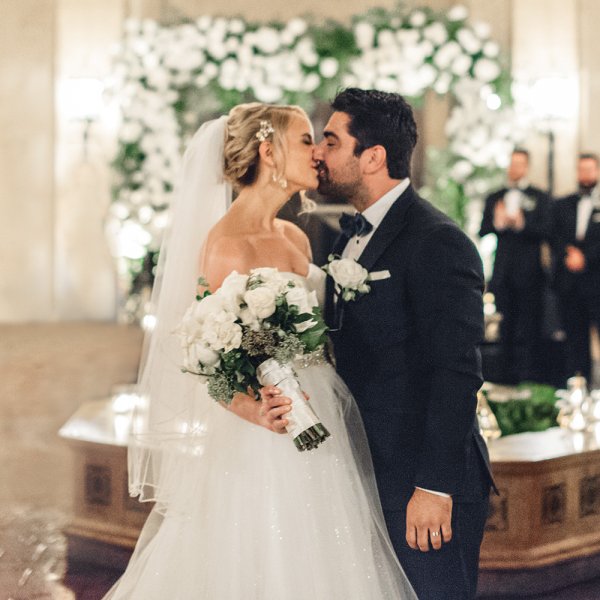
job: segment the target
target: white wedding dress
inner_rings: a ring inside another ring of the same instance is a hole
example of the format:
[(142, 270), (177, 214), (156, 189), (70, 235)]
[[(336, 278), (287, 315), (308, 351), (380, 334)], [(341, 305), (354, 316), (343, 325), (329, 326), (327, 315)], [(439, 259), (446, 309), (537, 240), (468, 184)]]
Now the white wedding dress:
[[(198, 382), (196, 390), (202, 442), (193, 453), (182, 453), (172, 476), (179, 477), (177, 491), (164, 511), (154, 510), (148, 519), (127, 570), (107, 596), (111, 600), (400, 600), (416, 598), (393, 552), (382, 518), (366, 439), (354, 400), (332, 366), (325, 364), (298, 369), (299, 380), (331, 437), (315, 450), (299, 453), (289, 435), (278, 435), (250, 423), (229, 412), (209, 397), (204, 384)], [(323, 295), (324, 273), (312, 265), (307, 278), (294, 276)]]

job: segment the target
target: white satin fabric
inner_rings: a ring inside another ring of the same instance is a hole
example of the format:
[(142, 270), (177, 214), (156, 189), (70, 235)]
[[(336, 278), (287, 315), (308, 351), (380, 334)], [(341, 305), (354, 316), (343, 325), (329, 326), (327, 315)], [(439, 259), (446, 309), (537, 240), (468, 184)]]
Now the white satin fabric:
[[(318, 449), (300, 454), (288, 435), (279, 435), (240, 419), (209, 398), (204, 384), (198, 382), (195, 388), (199, 432), (192, 451), (184, 451), (169, 460), (179, 484), (167, 507), (151, 512), (125, 574), (105, 598), (112, 600), (384, 600), (406, 600), (416, 598), (396, 558), (387, 535), (375, 485), (370, 455), (360, 417), (352, 396), (330, 365), (321, 365), (299, 370), (299, 379), (319, 417), (332, 434)], [(304, 282), (322, 292), (324, 275), (313, 266)]]

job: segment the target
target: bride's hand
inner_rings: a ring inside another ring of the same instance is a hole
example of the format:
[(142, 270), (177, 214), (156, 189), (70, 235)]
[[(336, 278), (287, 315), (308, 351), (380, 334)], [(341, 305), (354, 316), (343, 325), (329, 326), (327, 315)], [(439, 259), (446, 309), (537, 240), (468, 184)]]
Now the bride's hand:
[(249, 395), (240, 393), (236, 394), (228, 408), (238, 416), (257, 425), (264, 427), (275, 433), (286, 433), (286, 427), (289, 421), (283, 417), (291, 410), (291, 401), (287, 398), (281, 395), (280, 390), (272, 385), (261, 389), (261, 402), (257, 401)]

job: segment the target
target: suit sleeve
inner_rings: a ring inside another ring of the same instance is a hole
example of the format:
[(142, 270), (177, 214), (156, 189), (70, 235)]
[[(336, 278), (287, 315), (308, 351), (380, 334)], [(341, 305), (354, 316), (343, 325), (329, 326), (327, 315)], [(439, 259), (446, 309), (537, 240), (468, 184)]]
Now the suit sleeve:
[(494, 210), (496, 202), (498, 198), (494, 193), (486, 198), (484, 210), (480, 229), (479, 236), (482, 237), (490, 233), (497, 233), (493, 224), (494, 218)]
[(524, 211), (525, 226), (521, 233), (528, 238), (541, 241), (549, 238), (551, 229), (551, 218), (549, 201), (547, 195), (540, 191), (532, 195), (536, 201), (536, 208), (530, 212)]
[(475, 247), (462, 231), (452, 226), (442, 226), (422, 241), (411, 264), (413, 286), (410, 292), (416, 316), (416, 328), (430, 376), (429, 397), (423, 400), (427, 405), (425, 441), (420, 451), (414, 486), (452, 494), (459, 492), (464, 468), (465, 449), (475, 421), (477, 392), (483, 382), (479, 346), (484, 334), (482, 293), (483, 289), (483, 272), (480, 257)]

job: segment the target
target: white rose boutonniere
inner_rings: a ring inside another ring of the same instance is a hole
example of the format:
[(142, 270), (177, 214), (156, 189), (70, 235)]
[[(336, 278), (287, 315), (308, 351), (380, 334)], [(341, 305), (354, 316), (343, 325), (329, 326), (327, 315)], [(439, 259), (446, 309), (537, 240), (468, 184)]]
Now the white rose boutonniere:
[(341, 258), (335, 255), (329, 255), (327, 265), (323, 266), (323, 270), (331, 276), (335, 283), (337, 292), (345, 302), (353, 301), (370, 292), (371, 288), (368, 282), (389, 278), (390, 275), (389, 271), (374, 272), (370, 273), (361, 265), (356, 260), (347, 258)]

